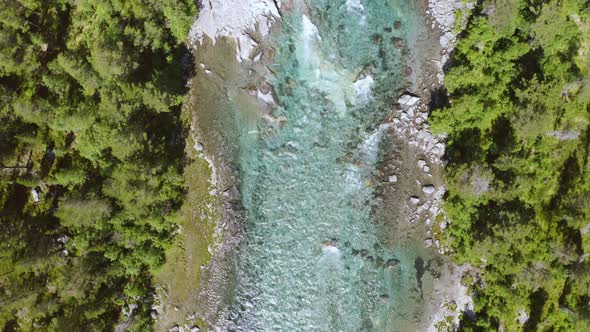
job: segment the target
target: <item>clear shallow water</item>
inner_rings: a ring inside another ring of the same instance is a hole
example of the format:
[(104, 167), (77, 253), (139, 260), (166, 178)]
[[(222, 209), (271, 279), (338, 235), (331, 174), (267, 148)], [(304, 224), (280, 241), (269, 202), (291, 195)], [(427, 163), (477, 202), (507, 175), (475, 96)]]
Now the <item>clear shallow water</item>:
[(239, 147), (238, 163), (242, 204), (246, 219), (244, 244), (235, 256), (236, 272), (235, 290), (217, 326), (218, 330), (266, 331), (389, 331), (402, 329), (403, 321), (413, 319), (418, 284), (413, 249), (400, 246), (388, 247), (379, 242), (381, 229), (372, 218), (375, 205), (374, 175), (380, 156), (380, 143), (388, 128), (382, 124), (389, 104), (397, 97), (396, 91), (405, 81), (402, 76), (403, 58), (401, 47), (416, 14), (405, 0), (314, 0), (306, 4), (301, 0), (283, 18), (281, 33), (275, 37), (274, 77), (268, 80), (274, 87), (277, 106), (273, 114), (253, 122), (251, 116), (238, 117)]

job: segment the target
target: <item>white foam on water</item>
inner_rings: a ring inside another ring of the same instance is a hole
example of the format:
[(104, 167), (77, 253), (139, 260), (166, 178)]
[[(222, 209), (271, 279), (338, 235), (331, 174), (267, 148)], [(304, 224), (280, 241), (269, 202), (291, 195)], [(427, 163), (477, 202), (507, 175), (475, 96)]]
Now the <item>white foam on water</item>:
[(389, 124), (381, 124), (378, 129), (374, 130), (360, 146), (359, 149), (359, 159), (363, 161), (365, 164), (373, 166), (378, 161), (379, 146), (381, 142), (384, 131), (389, 129), (392, 126)]
[(347, 0), (345, 5), (348, 13), (353, 14), (359, 15), (361, 18), (361, 22), (363, 25), (366, 21), (366, 18), (365, 9), (361, 2), (361, 0)]
[(350, 165), (350, 169), (346, 170), (343, 176), (344, 178), (344, 183), (345, 191), (349, 193), (357, 190), (362, 188), (362, 181), (361, 177), (360, 170), (359, 168), (353, 165)]
[[(342, 116), (347, 110), (346, 102), (351, 100), (351, 96), (355, 95), (355, 86), (349, 83), (353, 75), (350, 71), (337, 67), (334, 60), (324, 54), (321, 48), (321, 44), (322, 40), (318, 29), (306, 15), (301, 15), (301, 28), (297, 50), (297, 59), (301, 67), (301, 73), (313, 79), (309, 83), (311, 87), (315, 88), (325, 93), (328, 100), (335, 105), (335, 111)], [(359, 92), (364, 94), (368, 84), (371, 85), (371, 81), (367, 80), (358, 84)], [(365, 95), (359, 97), (364, 100)]]
[(321, 40), (318, 29), (306, 15), (302, 15), (301, 22), (300, 44), (301, 46), (298, 52), (298, 59), (302, 65), (304, 65), (310, 70), (312, 70), (316, 79), (320, 79), (321, 69), (321, 60), (318, 53), (319, 52), (318, 45)]

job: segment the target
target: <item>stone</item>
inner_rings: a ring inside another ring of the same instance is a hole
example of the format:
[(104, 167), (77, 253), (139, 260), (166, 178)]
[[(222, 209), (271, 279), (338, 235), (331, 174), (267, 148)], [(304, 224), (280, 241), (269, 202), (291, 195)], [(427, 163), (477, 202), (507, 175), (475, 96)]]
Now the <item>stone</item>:
[(399, 180), (398, 179), (396, 175), (391, 175), (388, 177), (388, 181), (391, 183), (395, 183)]
[(428, 238), (424, 241), (424, 245), (427, 247), (431, 247), (434, 243), (432, 238)]
[(429, 173), (430, 171), (430, 167), (428, 165), (424, 165), (423, 167), (423, 171), (426, 173)]
[(413, 96), (409, 94), (404, 94), (399, 98), (398, 103), (399, 103), (402, 110), (406, 111), (417, 104), (418, 103), (420, 99), (417, 97)]
[(411, 196), (410, 199), (410, 203), (413, 205), (418, 205), (420, 201), (420, 199), (416, 196)]
[(37, 203), (40, 201), (40, 195), (36, 188), (35, 188), (31, 190), (31, 192), (33, 199), (34, 202)]
[(436, 188), (432, 185), (426, 185), (422, 187), (422, 192), (424, 192), (426, 194), (430, 194), (434, 193), (435, 189)]
[(57, 240), (57, 242), (64, 244), (68, 242), (70, 238), (66, 235), (64, 235), (60, 236)]
[(439, 210), (437, 206), (432, 206), (429, 211), (433, 216), (439, 215), (438, 214)]
[(259, 90), (256, 91), (256, 95), (257, 99), (265, 103), (270, 105), (274, 105), (275, 103), (274, 96), (273, 98), (272, 92), (268, 91), (270, 92), (265, 93), (259, 89)]
[(559, 130), (561, 131), (555, 131), (547, 132), (545, 136), (554, 137), (561, 141), (570, 140), (574, 140), (578, 138), (580, 134), (579, 132), (575, 131)]
[[(226, 0), (208, 0), (200, 9), (198, 18), (195, 22), (189, 34), (189, 39), (190, 43), (196, 46), (203, 43), (205, 35), (210, 38), (215, 42), (216, 38), (226, 37), (237, 39), (246, 31), (256, 30), (256, 26), (258, 26), (258, 30), (261, 34), (270, 33), (271, 19), (281, 17), (275, 0), (254, 0), (232, 1), (230, 3)], [(265, 17), (269, 19), (262, 22), (261, 17)]]
[(234, 200), (238, 199), (240, 195), (239, 192), (239, 191), (236, 186), (233, 186), (223, 191), (222, 196), (231, 199), (229, 200)]
[(204, 147), (202, 143), (198, 142), (196, 144), (195, 142), (194, 149), (197, 151), (203, 151), (204, 149)]
[(396, 48), (401, 49), (403, 47), (404, 43), (403, 39), (402, 39), (398, 37), (393, 37), (391, 40), (393, 44)]
[(389, 268), (394, 267), (400, 263), (401, 262), (397, 259), (390, 259), (385, 263), (387, 264), (385, 264), (387, 268)]
[(494, 16), (496, 13), (496, 7), (493, 5), (491, 5), (486, 8), (485, 9), (482, 13), (483, 15), (488, 16)]
[(375, 260), (375, 265), (378, 267), (383, 267), (385, 263), (383, 259), (381, 257), (377, 257)]
[(362, 104), (366, 104), (373, 99), (373, 90), (374, 82), (373, 78), (368, 74), (364, 79), (360, 79), (353, 83), (353, 88), (355, 92), (358, 101)]
[(455, 37), (453, 33), (451, 32), (447, 32), (441, 36), (440, 39), (440, 43), (443, 48), (444, 49), (448, 49), (452, 48), (452, 44), (453, 46), (455, 42)]
[(196, 326), (191, 327), (190, 332), (199, 332), (200, 330), (200, 328), (199, 327), (195, 325)]
[(526, 309), (521, 309), (518, 314), (518, 315), (516, 319), (521, 325), (523, 325), (528, 321), (529, 317), (528, 313), (524, 310)]
[(413, 72), (412, 68), (409, 66), (407, 66), (404, 70), (404, 74), (407, 76), (411, 76)]
[(424, 168), (422, 167), (426, 166), (426, 161), (421, 159), (417, 161), (417, 163), (420, 168)]

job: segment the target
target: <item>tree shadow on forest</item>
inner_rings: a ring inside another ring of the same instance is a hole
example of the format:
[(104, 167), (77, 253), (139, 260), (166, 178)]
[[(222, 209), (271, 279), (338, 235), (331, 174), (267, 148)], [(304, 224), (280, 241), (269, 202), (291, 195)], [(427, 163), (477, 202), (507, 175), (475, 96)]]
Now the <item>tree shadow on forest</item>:
[(492, 200), (486, 204), (478, 206), (478, 214), (471, 227), (474, 240), (482, 240), (489, 236), (493, 236), (494, 231), (494, 227), (499, 226), (505, 228), (526, 224), (535, 218), (535, 210), (518, 199), (512, 199), (514, 200), (498, 202)]
[(536, 328), (541, 318), (543, 310), (545, 304), (548, 299), (548, 293), (543, 289), (541, 288), (531, 294), (529, 298), (531, 311), (530, 315), (524, 326), (524, 331), (536, 331)]

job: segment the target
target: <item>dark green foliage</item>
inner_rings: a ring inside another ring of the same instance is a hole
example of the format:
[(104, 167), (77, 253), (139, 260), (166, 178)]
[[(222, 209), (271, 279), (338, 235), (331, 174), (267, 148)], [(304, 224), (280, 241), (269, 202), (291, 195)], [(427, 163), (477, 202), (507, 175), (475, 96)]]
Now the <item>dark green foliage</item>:
[(142, 0), (119, 1), (115, 0), (70, 1), (65, 0), (0, 0), (0, 165), (0, 331), (108, 331), (119, 325), (127, 330), (149, 331), (151, 324), (149, 312), (152, 299), (152, 274), (162, 263), (174, 231), (175, 214), (183, 199), (184, 187), (182, 177), (184, 138), (184, 126), (179, 117), (184, 92), (181, 60), (189, 54), (183, 40), (196, 13), (194, 2), (185, 0), (162, 1)]
[[(449, 191), (445, 206), (450, 222), (445, 234), (448, 245), (453, 248), (459, 261), (481, 268), (483, 280), (476, 284), (476, 321), (464, 318), (463, 328), (470, 331), (503, 329), (507, 331), (586, 331), (590, 329), (589, 303), (590, 299), (590, 261), (586, 258), (590, 252), (590, 165), (588, 158), (590, 143), (590, 73), (589, 34), (590, 18), (587, 1), (578, 0), (558, 0), (546, 1), (509, 0), (505, 1), (485, 1), (477, 8), (456, 49), (452, 66), (446, 79), (452, 102), (449, 107), (435, 111), (432, 116), (434, 129), (448, 134)], [(530, 318), (522, 326), (516, 319), (522, 309)]]

